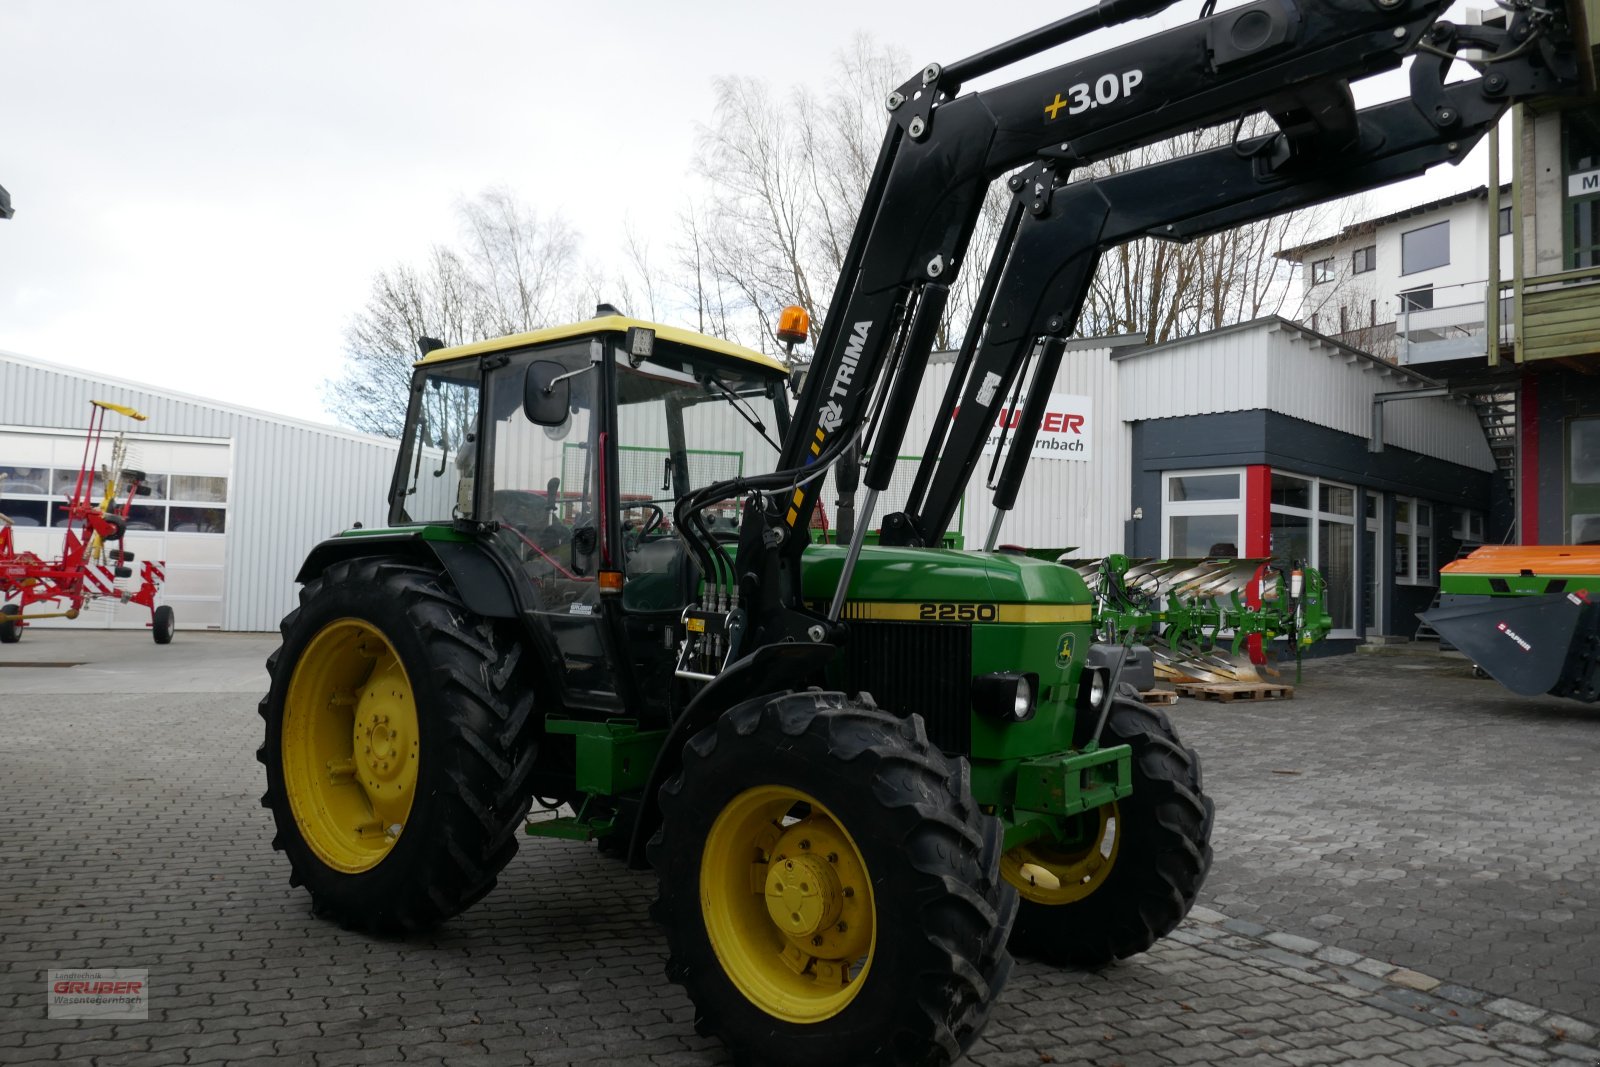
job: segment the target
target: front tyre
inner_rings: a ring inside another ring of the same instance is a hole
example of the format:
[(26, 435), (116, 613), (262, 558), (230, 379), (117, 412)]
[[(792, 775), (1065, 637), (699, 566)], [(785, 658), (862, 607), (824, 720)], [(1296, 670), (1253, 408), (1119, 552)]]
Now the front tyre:
[(22, 636), (23, 626), (20, 618), (21, 612), (20, 605), (8, 603), (0, 606), (0, 644), (14, 644), (20, 642)]
[(927, 741), (920, 718), (902, 720), (834, 693), (810, 692), (762, 698), (737, 706), (687, 744), (682, 770), (661, 789), (662, 826), (649, 848), (661, 881), (655, 915), (664, 924), (670, 952), (668, 977), (684, 985), (695, 1005), (700, 1032), (718, 1034), (738, 1059), (777, 1064), (945, 1064), (958, 1058), (978, 1035), (1011, 967), (1005, 945), (1016, 898), (998, 876), (1000, 824), (980, 813), (971, 798), (965, 761), (952, 762)]
[(1177, 927), (1193, 905), (1210, 865), (1213, 803), (1202, 791), (1198, 756), (1182, 745), (1165, 714), (1125, 695), (1117, 695), (1101, 738), (1104, 745), (1130, 744), (1132, 751), (1132, 794), (1113, 804), (1076, 817), (1062, 842), (1035, 841), (1009, 850), (1002, 859), (1002, 873), (1023, 897), (1009, 946), (1016, 954), (1058, 964), (1096, 967), (1146, 950)]
[(529, 805), (527, 781), (533, 758), (531, 693), (513, 684), (519, 649), (493, 626), (465, 609), (447, 578), (431, 569), (380, 557), (336, 564), (302, 589), (300, 606), (282, 622), (283, 646), (267, 661), (272, 687), (260, 706), (266, 736), (258, 754), (269, 784), (261, 802), (272, 811), (277, 831), (273, 844), (290, 858), (292, 883), (309, 889), (315, 910), (351, 928), (398, 933), (429, 927), (464, 910), (489, 891), (517, 847), (517, 834)]

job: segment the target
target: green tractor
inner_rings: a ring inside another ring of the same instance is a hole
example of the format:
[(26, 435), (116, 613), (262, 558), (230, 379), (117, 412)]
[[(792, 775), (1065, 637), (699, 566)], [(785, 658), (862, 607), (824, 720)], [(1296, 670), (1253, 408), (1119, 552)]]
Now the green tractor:
[[(1207, 873), (1211, 816), (1196, 760), (1161, 713), (1112, 690), (1109, 668), (1089, 668), (1092, 599), (1074, 569), (1021, 555), (862, 546), (842, 616), (849, 643), (774, 643), (748, 663), (712, 674), (726, 637), (670, 513), (690, 493), (775, 450), (768, 428), (788, 425), (789, 368), (753, 351), (677, 329), (609, 315), (582, 324), (431, 353), (418, 365), (392, 496), (391, 529), (355, 529), (316, 547), (302, 569), (301, 606), (283, 621), (283, 647), (271, 658), (263, 760), (279, 847), (319, 912), (353, 928), (401, 934), (447, 920), (489, 892), (524, 833), (591, 840), (619, 859), (655, 863), (674, 979), (688, 986), (702, 1021), (738, 1048), (773, 1042), (852, 1062), (964, 1049), (983, 1023), (1016, 951), (1088, 966), (1144, 950), (1182, 919)], [(836, 586), (849, 549), (815, 543), (803, 551), (805, 597), (825, 602)], [(738, 511), (707, 520), (717, 537), (740, 537)], [(647, 359), (631, 354), (641, 335), (654, 334)], [(532, 798), (557, 814), (528, 821)]]
[[(962, 83), (1101, 27), (1156, 13), (1170, 0), (1101, 0), (1099, 5), (946, 67), (932, 63), (888, 96), (889, 126), (821, 329), (784, 318), (779, 339), (815, 341), (804, 369), (716, 339), (603, 311), (588, 322), (453, 348), (424, 342), (390, 493), (389, 529), (349, 531), (315, 547), (298, 575), (304, 589), (271, 661), (262, 750), (279, 847), (318, 911), (356, 929), (404, 933), (450, 919), (491, 890), (524, 833), (590, 841), (619, 860), (657, 870), (671, 978), (687, 987), (702, 1030), (719, 1035), (739, 1058), (784, 1063), (949, 1063), (980, 1033), (1017, 953), (1089, 967), (1145, 950), (1184, 919), (1209, 869), (1212, 814), (1195, 755), (1128, 685), (1148, 658), (1093, 636), (1123, 605), (1094, 597), (1075, 568), (996, 549), (1001, 520), (1014, 503), (1100, 253), (1141, 235), (1181, 241), (1459, 161), (1511, 103), (1579, 86), (1582, 19), (1536, 0), (1510, 11), (1505, 27), (1441, 23), (1446, 0), (1256, 0), (1013, 82), (963, 95)], [(960, 268), (991, 182), (1003, 179), (1013, 195), (910, 487), (877, 522)], [(1152, 166), (1070, 181), (1078, 164), (1254, 111), (1274, 117), (1277, 130)], [(995, 508), (983, 551), (940, 547), (985, 452)], [(1357, 111), (1348, 83), (1411, 58), (1409, 97)], [(817, 543), (811, 518), (828, 483), (852, 517), (832, 544)], [(1456, 52), (1483, 76), (1454, 77)]]

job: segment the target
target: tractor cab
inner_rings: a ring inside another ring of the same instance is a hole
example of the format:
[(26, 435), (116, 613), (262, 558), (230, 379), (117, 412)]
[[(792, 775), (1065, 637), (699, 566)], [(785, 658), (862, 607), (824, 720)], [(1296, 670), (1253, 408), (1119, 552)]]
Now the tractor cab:
[[(772, 469), (787, 425), (787, 365), (743, 347), (673, 327), (627, 318), (602, 306), (602, 316), (580, 323), (430, 352), (415, 367), (406, 429), (390, 499), (392, 527), (448, 525), (488, 535), (502, 561), (526, 580), (512, 583), (560, 649), (569, 704), (609, 712), (661, 704), (670, 685), (672, 628), (696, 593), (700, 575), (674, 529), (673, 504), (709, 484)], [(706, 517), (718, 538), (736, 539), (741, 515), (734, 502)], [(628, 661), (645, 684), (635, 686), (613, 668)]]

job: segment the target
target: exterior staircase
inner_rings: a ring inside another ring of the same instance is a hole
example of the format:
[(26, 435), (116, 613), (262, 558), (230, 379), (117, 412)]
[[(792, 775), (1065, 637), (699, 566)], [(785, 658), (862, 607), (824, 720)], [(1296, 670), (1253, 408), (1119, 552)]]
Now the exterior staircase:
[(1515, 488), (1518, 420), (1518, 398), (1515, 390), (1501, 389), (1466, 394), (1476, 413), (1497, 468), (1510, 487)]

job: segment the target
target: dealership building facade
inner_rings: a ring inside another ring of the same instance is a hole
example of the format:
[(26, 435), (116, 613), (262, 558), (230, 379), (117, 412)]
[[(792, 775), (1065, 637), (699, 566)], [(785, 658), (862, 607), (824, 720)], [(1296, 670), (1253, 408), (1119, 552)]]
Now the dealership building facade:
[[(1138, 337), (1073, 341), (1057, 376), (1017, 507), (1002, 520), (997, 542), (1090, 556), (1272, 555), (1305, 561), (1325, 573), (1336, 637), (1411, 633), (1436, 588), (1438, 567), (1484, 533), (1496, 468), (1473, 410), (1432, 390), (1429, 380), (1275, 317), (1151, 347)], [(396, 449), (391, 441), (0, 353), (0, 513), (12, 519), (17, 546), (47, 556), (60, 553), (59, 516), (78, 466), (92, 398), (135, 407), (150, 418), (126, 425), (132, 465), (148, 472), (154, 492), (136, 505), (126, 543), (141, 558), (167, 560), (166, 596), (182, 628), (269, 631), (295, 603), (294, 576), (311, 545), (356, 523), (381, 525)], [(933, 429), (952, 363), (935, 356), (902, 446), (914, 456)], [(987, 457), (969, 487), (954, 529), (968, 548), (984, 545), (995, 517), (984, 485)], [(72, 625), (142, 626), (149, 615), (125, 608), (99, 608)], [(876, 515), (893, 511), (910, 479), (912, 463), (903, 462)], [(1372, 442), (1374, 407), (1382, 406), (1381, 451)], [(747, 472), (772, 462), (764, 454), (741, 463)], [(824, 513), (835, 505), (832, 487), (823, 492)]]

